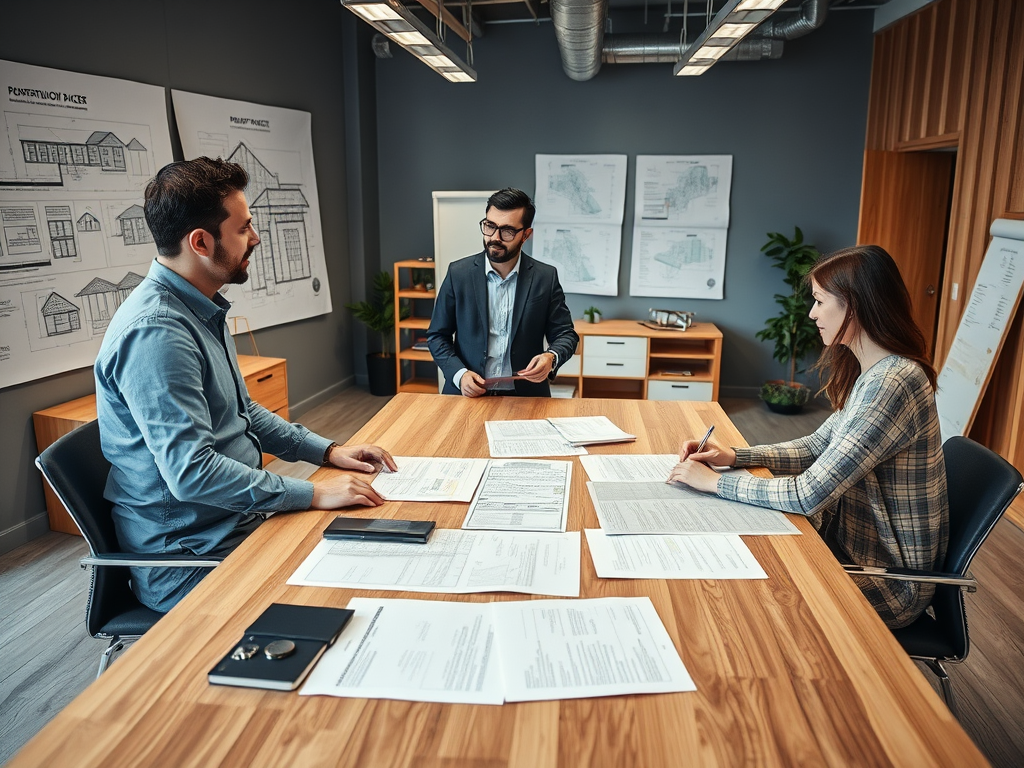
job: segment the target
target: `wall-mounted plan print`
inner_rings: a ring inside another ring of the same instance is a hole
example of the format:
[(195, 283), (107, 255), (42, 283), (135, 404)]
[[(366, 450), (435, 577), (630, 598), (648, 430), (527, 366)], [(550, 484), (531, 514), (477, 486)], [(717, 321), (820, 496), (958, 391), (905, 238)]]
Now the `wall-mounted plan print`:
[(231, 100), (172, 90), (176, 120), (186, 158), (219, 157), (243, 166), (250, 177), (245, 195), (260, 242), (250, 258), (249, 281), (240, 285), (228, 285), (220, 292), (233, 304), (228, 317), (245, 317), (251, 330), (331, 312), (331, 306), (311, 141), (311, 115), (306, 112)]
[(5, 349), (0, 358), (0, 388), (92, 364), (111, 315), (123, 299), (125, 276), (146, 274), (156, 251), (142, 214), (143, 189), (158, 169), (172, 160), (163, 87), (0, 61), (0, 335)]

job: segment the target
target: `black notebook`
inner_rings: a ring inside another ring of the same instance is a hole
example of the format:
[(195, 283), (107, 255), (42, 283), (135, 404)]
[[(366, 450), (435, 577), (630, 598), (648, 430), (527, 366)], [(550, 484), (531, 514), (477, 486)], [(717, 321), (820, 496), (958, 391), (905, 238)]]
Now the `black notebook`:
[(425, 543), (435, 526), (435, 521), (415, 521), (384, 519), (370, 519), (339, 516), (324, 530), (323, 537), (329, 539)]
[(281, 604), (273, 603), (247, 628), (243, 637), (208, 674), (210, 684), (248, 687), (290, 691), (298, 687), (327, 648), (336, 640), (354, 612), (348, 609)]

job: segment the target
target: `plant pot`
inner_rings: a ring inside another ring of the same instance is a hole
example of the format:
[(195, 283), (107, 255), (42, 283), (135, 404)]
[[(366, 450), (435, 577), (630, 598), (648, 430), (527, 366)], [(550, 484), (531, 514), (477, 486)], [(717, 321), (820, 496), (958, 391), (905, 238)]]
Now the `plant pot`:
[(396, 358), (392, 356), (384, 356), (379, 353), (371, 353), (366, 356), (370, 393), (376, 396), (392, 396), (396, 394), (397, 385), (396, 378)]
[(776, 413), (787, 415), (792, 415), (802, 412), (804, 405), (808, 402), (811, 392), (809, 388), (797, 382), (785, 382), (781, 380), (773, 380), (765, 383), (762, 387), (760, 396), (770, 410)]

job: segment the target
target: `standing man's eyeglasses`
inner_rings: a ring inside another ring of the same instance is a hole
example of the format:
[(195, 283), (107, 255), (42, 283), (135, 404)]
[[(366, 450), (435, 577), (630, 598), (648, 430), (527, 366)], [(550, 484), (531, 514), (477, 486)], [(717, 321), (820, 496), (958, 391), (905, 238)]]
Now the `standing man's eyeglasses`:
[(480, 221), (480, 229), (483, 235), (491, 238), (496, 232), (500, 233), (500, 239), (505, 242), (511, 242), (517, 234), (525, 230), (525, 227), (519, 228), (514, 228), (510, 226), (504, 226), (500, 227), (486, 219)]

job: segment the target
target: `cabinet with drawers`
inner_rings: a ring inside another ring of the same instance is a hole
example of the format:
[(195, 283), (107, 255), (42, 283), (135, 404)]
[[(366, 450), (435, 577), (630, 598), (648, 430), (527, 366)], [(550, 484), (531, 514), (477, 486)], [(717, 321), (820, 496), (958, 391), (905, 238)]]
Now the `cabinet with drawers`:
[[(251, 399), (289, 421), (288, 395), (286, 359), (243, 355), (238, 355), (238, 364)], [(32, 415), (38, 451), (41, 452), (63, 435), (96, 419), (96, 398), (93, 394), (39, 411)], [(51, 530), (80, 535), (79, 530), (47, 483), (40, 478), (43, 484), (46, 506)], [(264, 466), (275, 457), (264, 453), (263, 458)]]
[(722, 339), (722, 332), (711, 323), (695, 323), (686, 331), (652, 329), (636, 321), (609, 320), (594, 324), (577, 321), (574, 327), (582, 339), (576, 356), (559, 370), (558, 381), (574, 383), (582, 397), (601, 397), (664, 400), (718, 400)]

